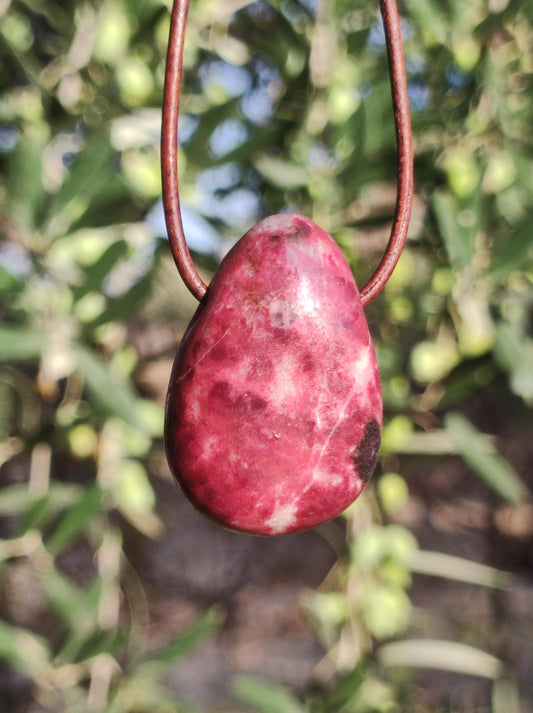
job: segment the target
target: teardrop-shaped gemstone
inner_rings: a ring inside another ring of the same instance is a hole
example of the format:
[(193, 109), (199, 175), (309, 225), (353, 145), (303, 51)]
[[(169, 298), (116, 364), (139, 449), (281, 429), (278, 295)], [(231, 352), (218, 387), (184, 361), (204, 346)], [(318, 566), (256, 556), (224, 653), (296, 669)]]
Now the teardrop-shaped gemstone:
[(339, 247), (328, 234), (311, 221), (299, 215), (283, 214), (262, 220), (237, 243), (222, 262), (185, 335), (175, 361), (168, 391), (165, 434), (167, 454), (172, 472), (192, 504), (211, 519), (232, 529), (263, 535), (287, 533), (312, 527), (339, 514), (360, 494), (373, 471), (379, 446), (382, 420), (381, 392), (374, 351), (355, 281)]

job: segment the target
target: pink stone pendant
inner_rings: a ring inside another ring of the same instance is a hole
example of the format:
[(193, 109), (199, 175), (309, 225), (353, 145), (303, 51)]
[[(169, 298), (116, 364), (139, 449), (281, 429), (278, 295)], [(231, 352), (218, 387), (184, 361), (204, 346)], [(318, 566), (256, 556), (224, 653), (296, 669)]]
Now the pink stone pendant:
[(338, 515), (358, 497), (375, 468), (382, 426), (382, 398), (375, 356), (359, 293), (350, 269), (335, 241), (313, 222), (299, 215), (283, 214), (267, 218), (250, 230), (231, 250), (221, 264), (184, 337), (174, 363), (167, 399), (165, 441), (170, 468), (189, 501), (206, 516), (229, 529), (264, 535), (290, 533), (318, 525)]

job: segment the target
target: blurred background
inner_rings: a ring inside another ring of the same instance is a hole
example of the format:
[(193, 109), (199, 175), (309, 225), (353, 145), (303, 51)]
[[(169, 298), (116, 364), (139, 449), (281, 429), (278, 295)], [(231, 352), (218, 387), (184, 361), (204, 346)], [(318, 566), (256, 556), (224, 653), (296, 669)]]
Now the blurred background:
[[(526, 713), (533, 710), (533, 336), (533, 4), (527, 0), (402, 0), (401, 7), (415, 147), (416, 195), (407, 248), (385, 291), (366, 310), (383, 379), (385, 422), (379, 467), (364, 495), (342, 517), (309, 533), (266, 539), (224, 532), (200, 518), (183, 499), (168, 472), (162, 441), (164, 399), (174, 353), (196, 303), (181, 283), (166, 242), (161, 205), (159, 135), (170, 0), (0, 0), (0, 468), (0, 712), (5, 713), (247, 713)], [(320, 224), (339, 242), (361, 286), (378, 264), (388, 237), (395, 203), (396, 153), (387, 64), (378, 3), (359, 0), (193, 0), (188, 23), (179, 152), (184, 225), (197, 264), (208, 282), (222, 255), (258, 218), (283, 210), (301, 212)]]

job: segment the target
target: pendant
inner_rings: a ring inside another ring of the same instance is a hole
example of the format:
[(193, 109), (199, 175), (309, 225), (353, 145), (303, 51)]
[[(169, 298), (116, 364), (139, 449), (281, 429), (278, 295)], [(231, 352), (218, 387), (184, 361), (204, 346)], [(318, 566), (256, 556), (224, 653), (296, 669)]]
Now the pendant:
[(377, 459), (382, 423), (382, 400), (375, 355), (356, 283), (339, 247), (329, 235), (311, 221), (299, 215), (281, 214), (262, 220), (237, 243), (222, 262), (183, 339), (174, 364), (167, 397), (165, 442), (170, 467), (182, 490), (195, 507), (216, 522), (231, 529), (262, 535), (282, 534), (309, 528), (337, 516), (360, 494), (373, 471)]
[(174, 0), (167, 57), (162, 128), (162, 153), (163, 199), (170, 246), (181, 277), (200, 303), (178, 350), (172, 371), (166, 403), (165, 444), (170, 469), (190, 502), (208, 518), (229, 529), (261, 535), (290, 533), (315, 526), (337, 516), (358, 497), (373, 472), (377, 458), (382, 426), (382, 398), (375, 356), (363, 309), (383, 288), (396, 265), (406, 240), (413, 195), (413, 159), (406, 76), (402, 53), (400, 18), (395, 0), (380, 0), (391, 76), (393, 112), (398, 146), (398, 186), (395, 217), (384, 257), (368, 282), (359, 293), (350, 269), (335, 241), (317, 225), (301, 215), (281, 214), (264, 219), (243, 237), (224, 258), (209, 287), (202, 282), (188, 250), (181, 221), (177, 161), (177, 132), (185, 29), (189, 0)]

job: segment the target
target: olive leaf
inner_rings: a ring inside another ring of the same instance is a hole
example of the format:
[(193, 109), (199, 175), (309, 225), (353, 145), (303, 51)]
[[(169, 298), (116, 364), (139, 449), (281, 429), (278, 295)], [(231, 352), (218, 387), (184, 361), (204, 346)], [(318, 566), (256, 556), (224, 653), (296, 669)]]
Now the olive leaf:
[(529, 496), (529, 492), (525, 484), (509, 463), (492, 447), (488, 445), (486, 441), (467, 418), (457, 413), (449, 413), (445, 418), (445, 427), (463, 459), (492, 490), (511, 503), (519, 503), (523, 501)]

